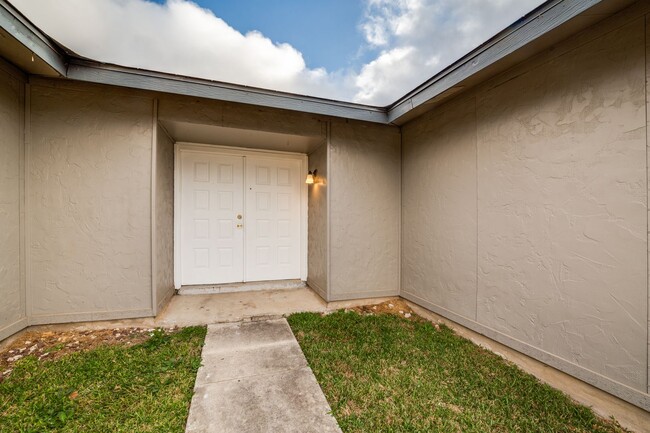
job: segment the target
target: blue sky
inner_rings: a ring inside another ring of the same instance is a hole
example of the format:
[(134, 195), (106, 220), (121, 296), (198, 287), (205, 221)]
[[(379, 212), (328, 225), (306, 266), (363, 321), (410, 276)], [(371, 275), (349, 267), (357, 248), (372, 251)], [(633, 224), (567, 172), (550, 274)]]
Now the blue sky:
[[(288, 42), (302, 53), (309, 68), (324, 67), (329, 70), (337, 70), (348, 67), (360, 65), (370, 60), (375, 50), (363, 49), (364, 39), (362, 32), (358, 28), (362, 20), (365, 5), (364, 1), (346, 0), (312, 1), (306, 0), (243, 0), (235, 1), (213, 0), (198, 0), (197, 4), (212, 11), (242, 33), (258, 30), (275, 42)], [(166, 0), (155, 0), (156, 3), (164, 4)]]
[(99, 61), (263, 88), (381, 106), (389, 104), (434, 75), (540, 4), (543, 0), (331, 0), (323, 1), (291, 0), (11, 0), (13, 4), (45, 32), (79, 54)]

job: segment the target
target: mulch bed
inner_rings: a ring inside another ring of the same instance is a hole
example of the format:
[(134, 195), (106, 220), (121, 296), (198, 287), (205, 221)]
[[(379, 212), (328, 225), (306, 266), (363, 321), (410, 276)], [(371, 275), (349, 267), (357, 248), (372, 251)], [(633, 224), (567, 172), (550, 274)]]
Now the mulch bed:
[(90, 350), (100, 346), (113, 345), (135, 345), (146, 341), (152, 334), (153, 328), (133, 328), (127, 328), (78, 331), (74, 330), (62, 331), (29, 331), (22, 334), (12, 343), (0, 351), (0, 382), (12, 373), (15, 363), (27, 356), (35, 356), (41, 361), (54, 360), (71, 353)]

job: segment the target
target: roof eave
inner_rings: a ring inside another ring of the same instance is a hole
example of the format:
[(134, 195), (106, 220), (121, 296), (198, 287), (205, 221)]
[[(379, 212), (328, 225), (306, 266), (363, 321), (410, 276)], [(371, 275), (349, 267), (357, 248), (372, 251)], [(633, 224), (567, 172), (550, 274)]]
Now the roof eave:
[(543, 4), (430, 79), (387, 107), (389, 123), (402, 124), (429, 109), (431, 105), (467, 89), (473, 84), (467, 80), (491, 69), (493, 73), (485, 74), (482, 79), (499, 72), (496, 67), (531, 43), (547, 35), (573, 19), (600, 4), (617, 2), (624, 6), (632, 1), (622, 0), (550, 0)]
[(338, 117), (383, 124), (387, 123), (387, 113), (385, 108), (356, 104), (300, 95), (202, 79), (109, 64), (78, 58), (70, 58), (66, 77), (78, 81), (119, 86), (129, 88), (240, 103), (328, 116)]
[(573, 19), (598, 5), (622, 6), (634, 0), (549, 0), (483, 44), (394, 103), (384, 108), (287, 93), (128, 67), (112, 65), (83, 58), (66, 49), (38, 29), (6, 0), (0, 0), (0, 27), (45, 63), (57, 75), (79, 81), (234, 102), (377, 123), (400, 125), (430, 109), (440, 102), (499, 72), (530, 54), (529, 49), (524, 49), (545, 36), (550, 34)]
[(66, 54), (59, 48), (55, 42), (35, 26), (6, 0), (0, 0), (0, 28), (4, 29), (14, 38), (34, 55), (47, 64), (54, 72), (60, 76), (66, 76)]

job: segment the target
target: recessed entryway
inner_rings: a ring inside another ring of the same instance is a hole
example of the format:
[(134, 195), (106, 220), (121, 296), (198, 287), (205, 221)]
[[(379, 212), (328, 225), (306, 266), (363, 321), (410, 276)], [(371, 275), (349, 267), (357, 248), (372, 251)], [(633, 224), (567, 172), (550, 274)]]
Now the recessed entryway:
[(177, 144), (176, 155), (176, 249), (177, 253), (176, 286), (204, 285), (281, 280), (306, 280), (306, 226), (307, 190), (303, 180), (306, 167), (306, 155), (281, 152), (258, 151), (205, 145)]

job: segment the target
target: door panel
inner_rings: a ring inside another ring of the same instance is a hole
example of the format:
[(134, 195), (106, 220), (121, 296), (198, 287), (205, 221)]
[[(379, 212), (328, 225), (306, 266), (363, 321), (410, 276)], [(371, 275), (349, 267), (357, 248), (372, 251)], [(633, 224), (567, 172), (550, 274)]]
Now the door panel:
[(301, 223), (300, 213), (301, 175), (300, 171), (301, 165), (299, 160), (256, 157), (246, 157), (246, 213), (245, 217), (246, 249), (246, 281), (254, 281), (292, 279), (300, 278), (300, 243)]
[(244, 280), (244, 241), (242, 221), (236, 217), (243, 214), (243, 157), (205, 153), (181, 152), (181, 248), (182, 260), (181, 279), (183, 285), (240, 282)]

